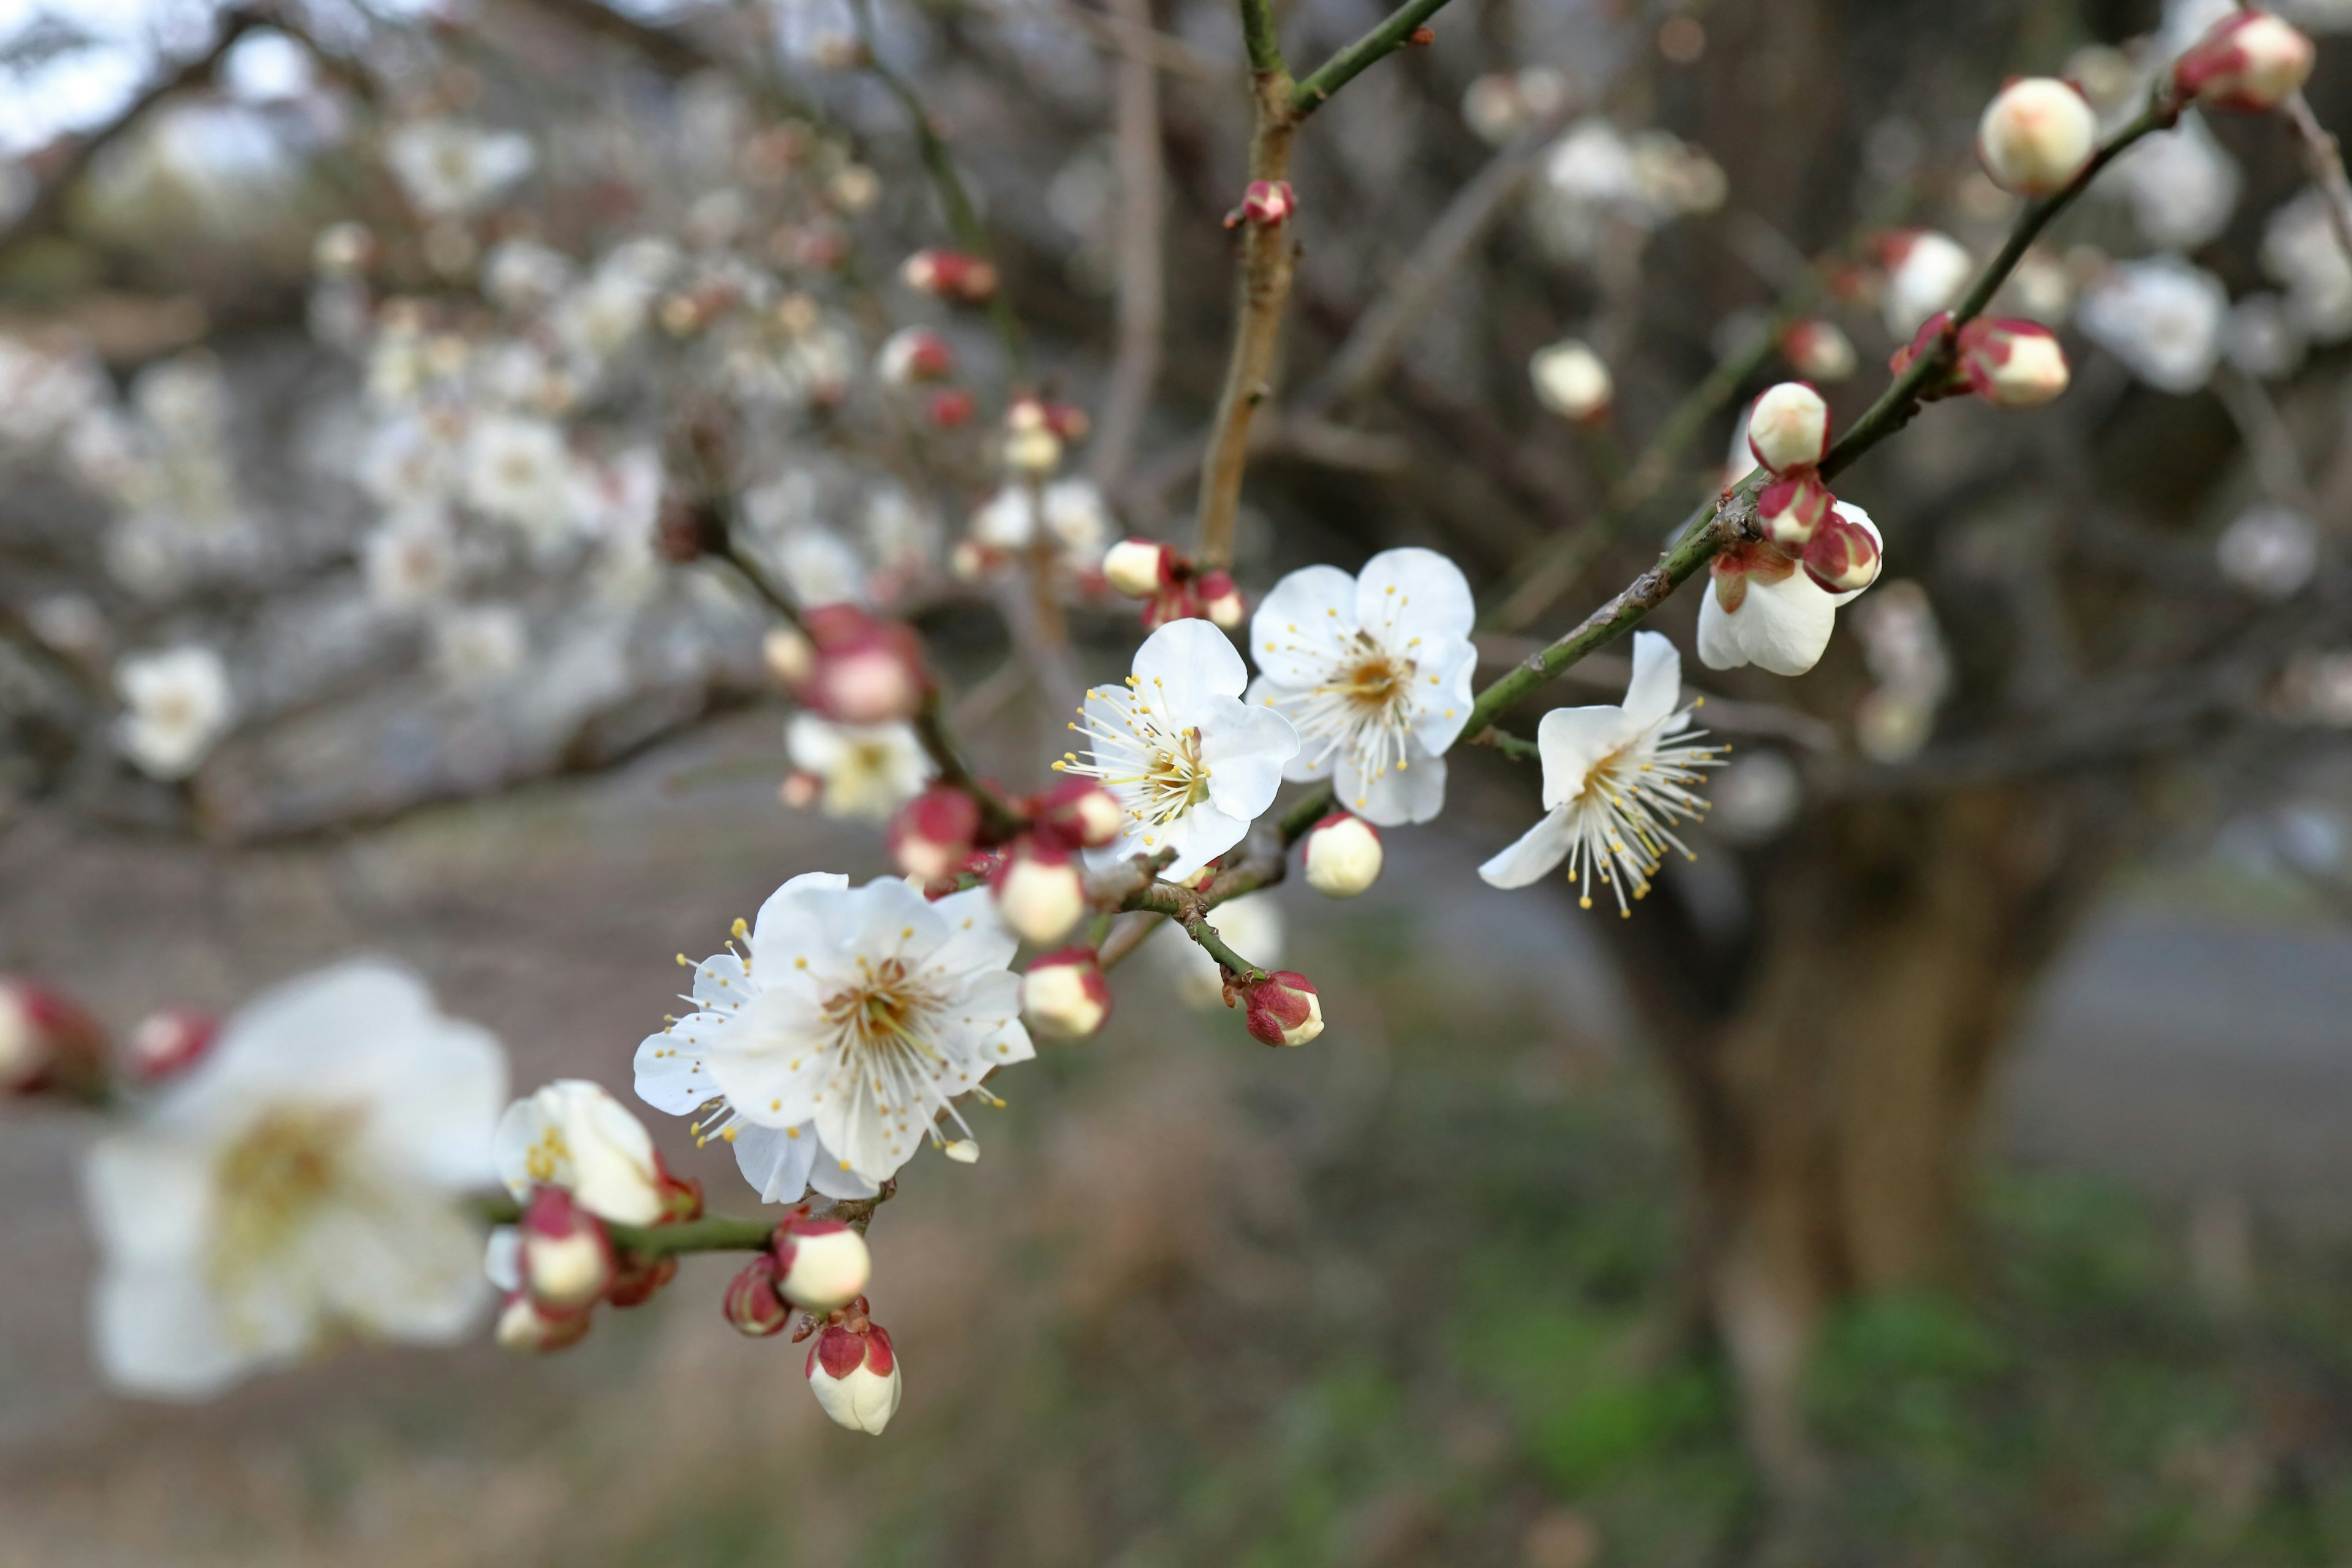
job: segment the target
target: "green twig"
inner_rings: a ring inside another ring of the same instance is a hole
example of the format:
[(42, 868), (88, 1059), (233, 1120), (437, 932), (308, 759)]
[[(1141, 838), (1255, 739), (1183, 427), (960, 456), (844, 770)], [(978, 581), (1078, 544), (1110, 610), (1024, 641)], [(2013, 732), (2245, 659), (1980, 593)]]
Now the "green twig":
[(1349, 81), (1376, 62), (1409, 44), (1414, 33), (1448, 2), (1444, 0), (1410, 0), (1360, 37), (1337, 52), (1319, 68), (1295, 84), (1288, 96), (1291, 114), (1303, 120)]

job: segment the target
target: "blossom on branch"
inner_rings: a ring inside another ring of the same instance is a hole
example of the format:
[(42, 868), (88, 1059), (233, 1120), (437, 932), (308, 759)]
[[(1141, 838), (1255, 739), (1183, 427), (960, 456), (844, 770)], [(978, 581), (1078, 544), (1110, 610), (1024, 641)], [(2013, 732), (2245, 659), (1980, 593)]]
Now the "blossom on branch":
[(1329, 898), (1353, 898), (1367, 890), (1379, 879), (1385, 857), (1376, 827), (1351, 813), (1337, 812), (1324, 817), (1307, 834), (1301, 847), (1301, 860), (1308, 885)]
[(126, 756), (143, 772), (160, 780), (175, 781), (191, 775), (231, 726), (236, 710), (225, 662), (213, 648), (190, 643), (152, 653), (124, 656), (115, 668), (115, 685), (126, 709), (116, 729), (116, 742)]
[(819, 1405), (837, 1425), (879, 1436), (899, 1405), (902, 1379), (888, 1333), (867, 1317), (861, 1304), (841, 1314), (819, 1334), (810, 1352), (803, 1370)]
[(1776, 675), (1800, 676), (1818, 661), (1833, 630), (1836, 608), (1869, 585), (1833, 589), (1823, 585), (1807, 567), (1819, 551), (1822, 574), (1842, 577), (1858, 571), (1866, 558), (1870, 576), (1876, 574), (1880, 540), (1876, 527), (1862, 510), (1841, 501), (1832, 504), (1832, 519), (1797, 557), (1766, 541), (1737, 545), (1719, 552), (1710, 563), (1710, 584), (1701, 605), (1696, 645), (1701, 661), (1710, 668), (1728, 669), (1752, 663)]
[(228, 1017), (212, 1051), (89, 1152), (84, 1188), (103, 1264), (94, 1303), (93, 1338), (103, 1372), (119, 1387), (154, 1396), (192, 1400), (217, 1393), (255, 1369), (286, 1363), (348, 1337), (451, 1343), (467, 1332), (487, 1303), (479, 1232), (462, 1198), (490, 1177), (490, 1133), (505, 1092), (505, 1055), (488, 1032), (439, 1014), (425, 985), (407, 971), (376, 961), (352, 961), (289, 982), (266, 993)]
[(2068, 186), (2086, 165), (2098, 143), (2096, 113), (2079, 88), (2053, 78), (2024, 78), (2008, 83), (1988, 106), (1979, 121), (1977, 153), (1988, 174), (2004, 190), (2029, 196), (2045, 195)]
[(1613, 380), (1606, 364), (1589, 345), (1579, 340), (1568, 339), (1538, 351), (1529, 361), (1530, 379), (1538, 400), (1548, 410), (1579, 423), (1597, 421), (1607, 413), (1613, 396)]
[(1443, 807), (1446, 775), (1444, 754), (1458, 737), (1471, 710), (1476, 654), (1469, 639), (1475, 614), (1466, 579), (1448, 558), (1423, 548), (1384, 551), (1368, 561), (1360, 575), (1319, 564), (1287, 574), (1268, 594), (1251, 622), (1251, 647), (1261, 672), (1247, 699), (1285, 715), (1296, 728), (1300, 748), (1282, 770), (1293, 781), (1332, 781), (1340, 803), (1376, 826), (1431, 821)]
[(2265, 113), (2276, 110), (2308, 80), (2316, 55), (2311, 39), (2296, 28), (2266, 11), (2244, 10), (2219, 21), (2175, 61), (2170, 79), (2175, 98), (2228, 110)]
[(491, 1144), (498, 1176), (518, 1201), (527, 1201), (537, 1187), (557, 1187), (570, 1192), (584, 1208), (606, 1221), (650, 1226), (665, 1213), (667, 1179), (644, 1124), (600, 1085), (584, 1079), (559, 1079), (510, 1104), (498, 1124)]
[(1508, 889), (1530, 885), (1567, 861), (1569, 877), (1579, 883), (1580, 906), (1590, 909), (1594, 875), (1615, 894), (1622, 914), (1630, 915), (1630, 900), (1645, 896), (1669, 847), (1690, 856), (1672, 825), (1699, 817), (1706, 805), (1693, 790), (1726, 749), (1696, 743), (1705, 732), (1688, 730), (1691, 708), (1680, 706), (1680, 657), (1666, 637), (1643, 630), (1634, 635), (1633, 671), (1623, 705), (1556, 709), (1545, 715), (1538, 729), (1545, 816), (1516, 843), (1481, 866), (1478, 874), (1491, 885)]
[(793, 765), (823, 783), (819, 802), (827, 816), (882, 821), (919, 795), (937, 770), (909, 725), (898, 721), (869, 725), (839, 723), (800, 712), (786, 721), (786, 746)]

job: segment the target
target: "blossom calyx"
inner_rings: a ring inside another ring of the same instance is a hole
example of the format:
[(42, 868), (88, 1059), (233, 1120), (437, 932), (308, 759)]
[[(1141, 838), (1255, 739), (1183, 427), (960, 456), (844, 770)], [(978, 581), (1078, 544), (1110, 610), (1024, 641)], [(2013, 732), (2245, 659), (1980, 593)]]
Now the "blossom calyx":
[(839, 1221), (803, 1218), (787, 1221), (776, 1232), (771, 1247), (777, 1266), (776, 1290), (788, 1301), (811, 1312), (824, 1313), (846, 1306), (863, 1293), (872, 1275), (871, 1256), (863, 1235)]
[(106, 1040), (99, 1024), (61, 992), (26, 980), (0, 977), (0, 1093), (26, 1095), (52, 1091), (95, 1097), (102, 1092), (106, 1078)]
[(1246, 1026), (1252, 1036), (1267, 1045), (1277, 1047), (1302, 1045), (1318, 1037), (1324, 1026), (1318, 995), (1311, 983), (1297, 972), (1277, 972), (1244, 986)]
[(995, 294), (998, 279), (994, 267), (985, 259), (952, 251), (925, 248), (908, 256), (901, 267), (901, 279), (908, 286), (924, 293), (966, 304), (984, 304)]
[(2053, 331), (2032, 321), (1979, 318), (1960, 329), (1958, 336), (1958, 371), (1969, 387), (1994, 406), (2023, 409), (2046, 403), (2063, 394), (2070, 381), (2069, 363)]
[(1033, 1030), (1063, 1038), (1085, 1038), (1096, 1033), (1106, 1020), (1111, 1008), (1111, 996), (1096, 949), (1076, 945), (1047, 953), (1033, 961), (1022, 980), (1023, 1017)]
[(1287, 181), (1252, 180), (1246, 188), (1241, 204), (1226, 216), (1224, 222), (1227, 228), (1236, 227), (1244, 223), (1258, 226), (1276, 226), (1296, 214), (1297, 203), (1291, 186)]
[(1801, 560), (1806, 575), (1825, 591), (1834, 595), (1858, 592), (1873, 584), (1882, 564), (1878, 537), (1833, 510), (1804, 549)]
[(824, 717), (847, 724), (869, 725), (912, 718), (930, 693), (930, 683), (918, 635), (905, 624), (876, 617), (850, 604), (820, 606), (805, 616), (807, 634), (814, 649), (814, 667), (797, 689), (803, 701)]
[(1116, 796), (1097, 784), (1083, 778), (1067, 778), (1034, 801), (1031, 809), (1034, 826), (1068, 849), (1099, 848), (1116, 842), (1123, 833), (1127, 820)]
[(728, 1322), (746, 1337), (765, 1338), (782, 1331), (790, 1322), (791, 1311), (777, 1289), (779, 1276), (776, 1259), (768, 1253), (757, 1255), (730, 1279), (722, 1300), (722, 1312)]
[(828, 1325), (812, 1346), (803, 1370), (813, 1392), (827, 1415), (843, 1427), (879, 1436), (898, 1409), (901, 1394), (900, 1373), (887, 1331), (858, 1312), (841, 1324)]
[(651, 1255), (631, 1252), (619, 1252), (614, 1278), (604, 1297), (606, 1303), (620, 1310), (642, 1306), (676, 1278), (680, 1264), (674, 1254)]
[(1333, 898), (1353, 898), (1370, 888), (1381, 873), (1384, 857), (1380, 836), (1375, 826), (1351, 813), (1336, 811), (1318, 821), (1304, 838), (1301, 854), (1307, 880), (1318, 891)]
[(1813, 387), (1803, 382), (1783, 382), (1765, 390), (1751, 407), (1748, 424), (1748, 447), (1759, 464), (1775, 475), (1819, 463), (1828, 453), (1831, 416), (1826, 403)]
[(1221, 629), (1230, 631), (1241, 626), (1246, 616), (1244, 602), (1230, 574), (1219, 569), (1213, 569), (1201, 574), (1194, 581), (1193, 591), (1200, 606), (1201, 616)]
[(900, 808), (892, 819), (886, 837), (893, 858), (902, 872), (929, 884), (952, 876), (970, 858), (981, 827), (980, 806), (969, 793), (953, 785), (935, 784)]
[(2046, 195), (2066, 187), (2079, 175), (2097, 148), (2098, 132), (2095, 111), (2080, 89), (2067, 81), (2042, 77), (2020, 79), (2008, 83), (1990, 101), (1980, 119), (1977, 144), (1978, 158), (1993, 182), (2008, 192), (2029, 196)]
[(555, 1186), (537, 1187), (524, 1211), (520, 1226), (522, 1275), (527, 1290), (539, 1305), (557, 1314), (580, 1312), (604, 1295), (614, 1274), (614, 1250), (602, 1221), (575, 1202), (570, 1191)]
[(1755, 515), (1773, 543), (1790, 552), (1800, 551), (1808, 543), (1829, 513), (1835, 500), (1815, 469), (1807, 468), (1771, 481), (1758, 495)]
[(2316, 56), (2310, 37), (2271, 13), (2250, 9), (2221, 19), (2178, 58), (2171, 77), (2174, 100), (2221, 110), (2257, 112), (2273, 111), (2305, 85)]
[(220, 1020), (208, 1014), (187, 1008), (166, 1008), (149, 1015), (133, 1027), (125, 1039), (125, 1063), (131, 1076), (143, 1083), (157, 1083), (173, 1077), (196, 1063), (207, 1051), (217, 1035)]
[(1158, 595), (1173, 579), (1172, 560), (1175, 552), (1164, 544), (1131, 537), (1111, 546), (1103, 558), (1101, 568), (1106, 584), (1115, 592), (1131, 598), (1150, 598)]
[(1057, 942), (1075, 927), (1087, 910), (1087, 895), (1082, 870), (1065, 849), (1034, 835), (1018, 838), (991, 880), (1005, 925), (1024, 940), (1039, 946)]

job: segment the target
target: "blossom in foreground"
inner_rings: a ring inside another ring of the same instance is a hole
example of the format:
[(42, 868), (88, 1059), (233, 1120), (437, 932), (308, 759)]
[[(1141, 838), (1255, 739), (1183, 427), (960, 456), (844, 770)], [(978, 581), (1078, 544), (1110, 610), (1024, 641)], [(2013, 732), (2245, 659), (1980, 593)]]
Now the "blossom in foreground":
[(1251, 622), (1251, 648), (1262, 673), (1249, 689), (1249, 700), (1283, 713), (1296, 728), (1300, 745), (1282, 776), (1297, 781), (1333, 780), (1339, 803), (1377, 826), (1430, 821), (1443, 807), (1446, 773), (1443, 753), (1454, 743), (1470, 712), (1476, 653), (1468, 637), (1475, 616), (1466, 579), (1450, 560), (1426, 549), (1406, 548), (1379, 552), (1356, 577), (1329, 565), (1308, 567), (1286, 575), (1269, 593)]
[(922, 793), (936, 770), (909, 724), (895, 721), (871, 725), (840, 724), (808, 713), (795, 713), (786, 723), (787, 750), (793, 764), (822, 782), (821, 805), (826, 816), (882, 821)]
[(1126, 686), (1091, 688), (1073, 730), (1086, 736), (1089, 754), (1066, 753), (1054, 770), (1098, 780), (1118, 800), (1127, 817), (1119, 839), (1087, 851), (1087, 863), (1099, 866), (1168, 850), (1175, 857), (1162, 873), (1171, 879), (1186, 877), (1241, 841), (1253, 820), (1269, 805), (1300, 745), (1297, 731), (1282, 713), (1242, 701), (1247, 669), (1223, 634), (1206, 621), (1187, 618), (1160, 626), (1139, 648)]
[(227, 1018), (212, 1050), (88, 1155), (85, 1192), (103, 1263), (94, 1302), (95, 1349), (109, 1381), (135, 1393), (185, 1400), (215, 1394), (254, 1369), (289, 1363), (325, 1344), (352, 1337), (448, 1343), (468, 1331), (487, 1300), (479, 1230), (464, 1208), (463, 1194), (488, 1181), (490, 1134), (505, 1096), (505, 1056), (488, 1031), (439, 1015), (425, 984), (405, 969), (365, 959), (335, 965), (268, 991)]
[(2204, 387), (2220, 358), (2222, 329), (2229, 305), (2227, 289), (2219, 278), (2175, 257), (2118, 263), (2086, 289), (2077, 307), (2076, 321), (2084, 334), (2120, 360), (2149, 385), (2179, 395)]
[(194, 772), (232, 724), (235, 706), (226, 667), (219, 654), (210, 647), (193, 644), (124, 657), (116, 667), (115, 682), (125, 709), (115, 731), (118, 745), (135, 765), (153, 777), (168, 781), (184, 778)]
[[(1859, 594), (1875, 575), (1880, 539), (1876, 527), (1863, 510), (1841, 501), (1832, 503), (1831, 518), (1798, 559), (1766, 542), (1745, 544), (1722, 552), (1711, 562), (1709, 588), (1701, 604), (1696, 646), (1701, 661), (1710, 668), (1729, 669), (1752, 663), (1778, 676), (1800, 676), (1819, 660), (1833, 630), (1836, 608)], [(1831, 581), (1839, 582), (1858, 572), (1861, 557), (1867, 555), (1867, 572), (1857, 585), (1826, 586), (1809, 566), (1816, 554), (1838, 556), (1845, 570)]]
[(831, 1419), (845, 1427), (879, 1436), (898, 1409), (901, 1394), (901, 1376), (889, 1335), (861, 1310), (852, 1310), (843, 1322), (829, 1324), (809, 1350), (804, 1372), (818, 1403)]
[(1725, 749), (1696, 743), (1703, 732), (1688, 730), (1691, 709), (1680, 706), (1680, 657), (1666, 637), (1640, 631), (1634, 637), (1633, 672), (1623, 705), (1557, 709), (1546, 714), (1538, 730), (1545, 816), (1516, 843), (1481, 866), (1478, 874), (1489, 884), (1505, 889), (1528, 886), (1567, 861), (1569, 877), (1579, 883), (1580, 906), (1590, 908), (1594, 876), (1615, 894), (1622, 914), (1630, 915), (1630, 900), (1645, 896), (1668, 847), (1690, 855), (1673, 825), (1700, 816), (1706, 803), (1692, 791)]
[(558, 1079), (509, 1106), (493, 1136), (492, 1152), (499, 1178), (519, 1201), (527, 1199), (535, 1187), (549, 1186), (565, 1189), (585, 1208), (605, 1221), (639, 1226), (654, 1224), (664, 1213), (664, 1175), (649, 1134), (638, 1119), (597, 1083), (580, 1079)]
[(695, 966), (694, 1012), (641, 1043), (635, 1057), (636, 1092), (650, 1104), (675, 1116), (703, 1112), (697, 1132), (734, 1143), (740, 1166), (766, 1201), (795, 1201), (808, 1185), (831, 1197), (868, 1197), (911, 1157), (923, 1138), (944, 1143), (936, 1121), (943, 1113), (963, 1128), (951, 1099), (977, 1089), (990, 1069), (1031, 1058), (1034, 1049), (1020, 1020), (1020, 981), (1007, 967), (1018, 946), (984, 887), (929, 902), (897, 879), (880, 879), (855, 889), (837, 873), (796, 876), (768, 899), (752, 925), (736, 930), (748, 951), (721, 952)]

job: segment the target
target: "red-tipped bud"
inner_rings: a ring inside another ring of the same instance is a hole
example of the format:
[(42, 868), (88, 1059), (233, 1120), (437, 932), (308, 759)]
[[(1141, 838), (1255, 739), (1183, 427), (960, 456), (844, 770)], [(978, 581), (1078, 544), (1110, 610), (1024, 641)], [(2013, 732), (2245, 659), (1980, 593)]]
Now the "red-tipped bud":
[(900, 809), (892, 821), (887, 835), (888, 847), (901, 872), (930, 882), (950, 876), (971, 856), (982, 818), (978, 805), (967, 792), (950, 785), (934, 785)]
[(1253, 1037), (1268, 1045), (1277, 1047), (1302, 1045), (1318, 1037), (1324, 1027), (1316, 989), (1304, 976), (1293, 972), (1278, 972), (1244, 988), (1246, 1025)]
[(1978, 319), (1960, 329), (1958, 339), (1958, 368), (1971, 388), (1993, 405), (2007, 408), (2032, 407), (2049, 402), (2063, 393), (2070, 382), (2069, 363), (2055, 334), (2044, 326), (2030, 321)]
[(569, 1190), (551, 1185), (535, 1188), (520, 1225), (521, 1266), (526, 1289), (540, 1305), (558, 1314), (581, 1311), (604, 1294), (615, 1273), (611, 1242), (601, 1220), (575, 1203)]
[(1042, 946), (1059, 941), (1075, 927), (1087, 910), (1086, 889), (1080, 868), (1060, 847), (1026, 835), (1016, 841), (992, 879), (1000, 910), (1007, 925), (1025, 941)]
[(851, 605), (823, 605), (804, 617), (815, 654), (814, 668), (798, 690), (803, 702), (824, 716), (848, 724), (875, 724), (912, 718), (930, 691), (919, 637), (904, 624), (875, 617)]
[(1793, 322), (1782, 334), (1780, 346), (1783, 356), (1803, 376), (1812, 381), (1837, 382), (1851, 376), (1858, 367), (1858, 355), (1850, 339), (1834, 322), (1815, 319)]
[(156, 1083), (179, 1074), (203, 1057), (217, 1036), (218, 1019), (193, 1009), (171, 1008), (151, 1014), (133, 1027), (125, 1041), (125, 1063), (131, 1075), (141, 1082)]
[(984, 304), (993, 296), (998, 283), (994, 268), (983, 259), (950, 251), (927, 249), (914, 253), (901, 266), (901, 279), (908, 287), (937, 297), (969, 304)]
[(1045, 402), (1041, 405), (1041, 415), (1045, 427), (1065, 442), (1074, 445), (1085, 443), (1092, 428), (1090, 416), (1083, 407), (1070, 404)]
[(1768, 484), (1758, 496), (1757, 517), (1774, 543), (1793, 553), (1802, 549), (1830, 513), (1834, 498), (1813, 469), (1807, 468)]
[(2178, 58), (2171, 76), (2175, 98), (2210, 108), (2252, 112), (2273, 111), (2302, 87), (2311, 73), (2316, 52), (2308, 36), (2266, 11), (2242, 11), (2220, 21)]
[(806, 1310), (821, 1314), (847, 1305), (862, 1294), (871, 1278), (871, 1258), (864, 1237), (849, 1226), (832, 1220), (799, 1219), (781, 1226), (772, 1245), (777, 1266), (776, 1289), (786, 1300)]
[(1802, 562), (1807, 574), (1822, 588), (1836, 595), (1867, 588), (1879, 574), (1881, 559), (1879, 543), (1870, 531), (1833, 510), (1803, 550)]
[(2081, 90), (2070, 83), (2052, 78), (2022, 78), (2008, 83), (1989, 104), (1980, 120), (1977, 145), (1978, 159), (1995, 184), (2011, 193), (2031, 196), (2053, 194), (2073, 183), (2097, 148), (2098, 132), (2095, 112)]
[(1751, 409), (1748, 425), (1748, 445), (1758, 462), (1774, 475), (1818, 463), (1828, 452), (1831, 413), (1816, 389), (1802, 382), (1783, 382), (1773, 386), (1759, 396)]
[(23, 1095), (47, 1091), (94, 1096), (102, 1090), (106, 1080), (106, 1039), (99, 1025), (75, 1003), (58, 992), (29, 981), (0, 977), (0, 1092)]
[(877, 357), (877, 369), (883, 380), (896, 386), (941, 380), (952, 373), (954, 364), (953, 352), (946, 341), (935, 332), (917, 326), (898, 331), (885, 342)]
[(740, 1332), (751, 1338), (768, 1338), (782, 1331), (790, 1323), (790, 1309), (777, 1291), (778, 1268), (773, 1257), (764, 1253), (756, 1256), (731, 1278), (723, 1295), (722, 1310), (726, 1321)]
[(844, 1324), (828, 1326), (811, 1346), (804, 1371), (815, 1397), (829, 1417), (844, 1427), (879, 1436), (896, 1413), (901, 1395), (900, 1373), (887, 1331), (858, 1314)]
[(926, 406), (926, 416), (934, 427), (944, 430), (958, 428), (970, 421), (977, 407), (973, 395), (963, 388), (944, 388), (932, 394)]
[(1068, 848), (1103, 847), (1119, 839), (1126, 819), (1116, 797), (1099, 784), (1082, 778), (1068, 778), (1035, 801), (1033, 816), (1035, 826)]
[(1380, 836), (1372, 826), (1350, 813), (1336, 812), (1322, 818), (1307, 835), (1302, 848), (1302, 861), (1308, 884), (1322, 894), (1336, 898), (1352, 898), (1364, 892), (1379, 879), (1385, 859)]
[(814, 773), (803, 770), (793, 770), (786, 774), (780, 785), (779, 797), (782, 803), (791, 809), (804, 810), (814, 806), (823, 795), (824, 781)]
[(510, 1352), (533, 1353), (553, 1352), (578, 1342), (588, 1332), (592, 1319), (589, 1310), (562, 1313), (552, 1311), (537, 1301), (529, 1291), (517, 1291), (507, 1299), (495, 1326), (496, 1343)]
[(1297, 207), (1291, 185), (1286, 181), (1254, 180), (1247, 185), (1241, 205), (1226, 216), (1225, 224), (1228, 229), (1244, 223), (1261, 226), (1279, 226), (1293, 216)]
[(1244, 622), (1246, 612), (1243, 597), (1229, 574), (1213, 569), (1201, 574), (1195, 580), (1193, 589), (1202, 616), (1220, 628), (1230, 631), (1239, 627)]
[(1101, 567), (1105, 580), (1115, 592), (1134, 598), (1154, 598), (1173, 578), (1174, 553), (1167, 545), (1131, 537), (1114, 545), (1106, 552)]
[(1033, 1031), (1065, 1038), (1085, 1038), (1097, 1032), (1108, 1016), (1112, 999), (1095, 949), (1071, 946), (1034, 959), (1023, 978), (1021, 996), (1024, 1017)]
[(619, 1254), (614, 1277), (604, 1300), (614, 1308), (629, 1309), (644, 1305), (676, 1278), (679, 1266), (677, 1257), (668, 1254), (655, 1256), (635, 1253)]

